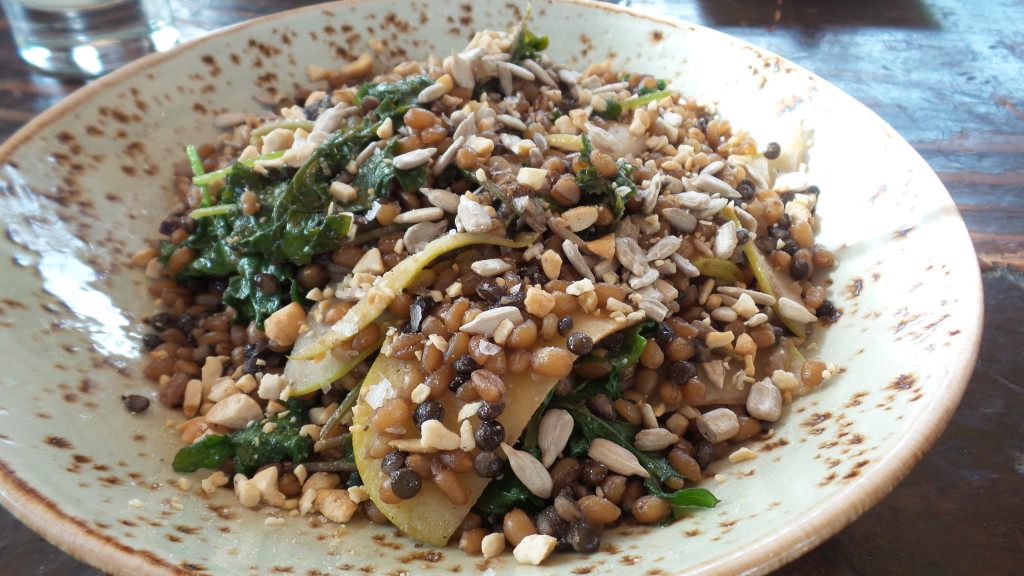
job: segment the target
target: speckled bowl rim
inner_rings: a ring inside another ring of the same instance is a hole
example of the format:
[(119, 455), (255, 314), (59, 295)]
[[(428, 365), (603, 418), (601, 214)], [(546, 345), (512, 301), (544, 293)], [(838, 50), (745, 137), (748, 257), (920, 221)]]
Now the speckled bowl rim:
[[(965, 306), (974, 313), (964, 319), (967, 333), (950, 351), (949, 368), (939, 383), (947, 393), (927, 418), (917, 423), (913, 434), (907, 434), (879, 460), (873, 474), (843, 489), (828, 501), (806, 511), (773, 536), (747, 548), (731, 551), (715, 559), (685, 569), (687, 574), (711, 576), (763, 574), (778, 568), (808, 552), (847, 526), (891, 491), (921, 459), (939, 437), (952, 417), (965, 391), (978, 356), (983, 319), (982, 287), (979, 273), (972, 286), (964, 286), (963, 298), (974, 302)], [(102, 570), (142, 576), (185, 575), (188, 571), (148, 552), (137, 550), (92, 528), (82, 521), (64, 514), (57, 503), (31, 487), (12, 470), (0, 464), (0, 502), (16, 517), (42, 536), (73, 556)], [(79, 105), (160, 63), (198, 49), (209, 41), (270, 21), (289, 18), (293, 14), (371, 2), (376, 0), (349, 0), (340, 2), (310, 5), (245, 21), (181, 43), (165, 52), (148, 55), (86, 85), (34, 118), (0, 146), (0, 162), (4, 162), (21, 143), (32, 138), (39, 129), (61, 120)], [(732, 36), (678, 19), (585, 0), (552, 0), (558, 3), (586, 5), (590, 9), (604, 9), (678, 28), (689, 27), (724, 36), (754, 49), (762, 55), (774, 57), (811, 76), (816, 82), (832, 87), (826, 80), (768, 51)], [(880, 128), (896, 133), (883, 119), (868, 111)]]

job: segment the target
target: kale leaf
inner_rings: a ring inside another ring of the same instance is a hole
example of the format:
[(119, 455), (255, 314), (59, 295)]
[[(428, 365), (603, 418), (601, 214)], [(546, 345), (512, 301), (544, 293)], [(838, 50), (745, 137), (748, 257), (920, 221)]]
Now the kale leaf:
[(346, 207), (357, 212), (369, 209), (374, 199), (387, 195), (393, 181), (398, 182), (402, 189), (408, 192), (417, 190), (424, 185), (428, 171), (427, 164), (408, 170), (396, 169), (392, 162), (397, 143), (397, 139), (383, 149), (376, 152), (361, 165), (353, 184), (357, 191), (358, 197), (354, 204)]
[(421, 91), (434, 83), (432, 78), (420, 75), (421, 76), (409, 76), (393, 82), (363, 84), (357, 92), (353, 103), (358, 106), (368, 97), (372, 97), (378, 100), (379, 104), (376, 108), (376, 113), (381, 120), (389, 117), (402, 116), (408, 109), (418, 105), (417, 97)]
[[(238, 274), (231, 277), (223, 296), (224, 303), (232, 307), (246, 318), (256, 321), (259, 326), (272, 314), (287, 303), (285, 296), (290, 289), (291, 301), (304, 302), (304, 297), (299, 290), (298, 283), (294, 281), (296, 266), (286, 263), (275, 263), (257, 255), (247, 255), (239, 258), (237, 266)], [(258, 274), (270, 275), (277, 279), (277, 284), (285, 287), (268, 294), (257, 285)]]
[(570, 395), (566, 397), (580, 403), (597, 394), (604, 394), (613, 399), (621, 398), (623, 394), (621, 386), (621, 373), (624, 369), (637, 363), (647, 343), (647, 339), (641, 333), (650, 330), (656, 323), (649, 321), (629, 327), (621, 332), (624, 338), (622, 346), (616, 354), (610, 354), (602, 348), (597, 348), (591, 353), (578, 359), (576, 364), (592, 362), (602, 362), (610, 365), (611, 371), (607, 377), (581, 381)]
[(527, 59), (536, 59), (543, 50), (547, 49), (549, 43), (549, 39), (547, 35), (538, 36), (529, 30), (526, 26), (524, 21), (519, 30), (514, 40), (511, 52), (511, 61), (517, 63)]
[(260, 423), (255, 423), (228, 435), (210, 435), (191, 445), (181, 448), (175, 456), (171, 467), (178, 473), (194, 472), (202, 468), (218, 468), (226, 458), (233, 458), (237, 472), (248, 475), (267, 464), (279, 462), (299, 463), (308, 460), (313, 454), (313, 441), (309, 436), (300, 434), (301, 427), (308, 423), (307, 412), (312, 403), (293, 398), (287, 401), (288, 411), (267, 420), (275, 426), (267, 427)]
[[(604, 235), (614, 230), (617, 224), (625, 216), (625, 203), (637, 193), (637, 188), (632, 179), (634, 167), (624, 160), (617, 163), (618, 170), (614, 177), (610, 179), (604, 177), (592, 166), (586, 166), (576, 174), (576, 182), (581, 192), (581, 204), (601, 206), (607, 206), (613, 211), (614, 219), (612, 223), (603, 227), (593, 226), (581, 232), (580, 237), (589, 240)], [(580, 160), (589, 163), (593, 148), (589, 138), (584, 134), (582, 138), (583, 147), (580, 153)]]

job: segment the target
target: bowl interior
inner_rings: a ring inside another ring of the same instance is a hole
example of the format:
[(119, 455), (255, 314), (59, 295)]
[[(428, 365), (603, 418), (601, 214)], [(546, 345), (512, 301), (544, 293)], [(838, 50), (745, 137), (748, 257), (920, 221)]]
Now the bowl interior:
[[(123, 393), (156, 394), (141, 374), (143, 319), (154, 311), (141, 270), (130, 266), (129, 257), (156, 236), (156, 226), (173, 207), (172, 172), (186, 144), (213, 140), (216, 113), (260, 109), (253, 96), (304, 84), (306, 63), (334, 67), (380, 40), (382, 64), (460, 49), (478, 28), (510, 29), (523, 15), (513, 3), (440, 1), (373, 1), (317, 6), (244, 24), (139, 62), (94, 83), (43, 115), (0, 147), (0, 216), (5, 233), (0, 240), (0, 359), (6, 368), (0, 376), (0, 500), (21, 519), (72, 553), (110, 572), (125, 574), (320, 574), (352, 569), (375, 573), (473, 571), (536, 572), (505, 555), (491, 561), (417, 544), (392, 530), (357, 521), (343, 527), (290, 517), (281, 526), (265, 526), (266, 514), (241, 508), (226, 490), (209, 497), (198, 490), (199, 474), (186, 490), (168, 465), (180, 441), (166, 424), (181, 417), (156, 405), (142, 415), (129, 415), (119, 399)], [(759, 457), (739, 464), (718, 463), (708, 484), (723, 502), (665, 528), (623, 528), (606, 536), (601, 554), (555, 556), (542, 568), (577, 573), (716, 574), (763, 573), (799, 555), (841, 528), (892, 489), (937, 437), (959, 400), (977, 352), (981, 315), (981, 289), (973, 250), (959, 214), (935, 175), (905, 141), (868, 110), (826, 82), (774, 55), (708, 29), (592, 3), (534, 1), (531, 30), (551, 36), (550, 54), (556, 62), (576, 66), (611, 58), (619, 69), (653, 73), (689, 94), (718, 103), (722, 114), (763, 142), (787, 140), (800, 131), (814, 143), (807, 156), (811, 181), (820, 187), (820, 241), (838, 257), (829, 296), (843, 313), (839, 323), (814, 335), (815, 353), (840, 369), (828, 385), (790, 407), (771, 438), (750, 444)]]

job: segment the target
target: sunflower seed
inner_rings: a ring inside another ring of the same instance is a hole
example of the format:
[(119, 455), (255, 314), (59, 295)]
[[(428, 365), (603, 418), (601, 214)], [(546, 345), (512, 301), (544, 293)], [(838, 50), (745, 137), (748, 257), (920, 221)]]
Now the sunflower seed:
[(507, 127), (521, 132), (526, 130), (527, 128), (526, 124), (518, 118), (507, 114), (497, 114), (496, 119), (503, 123)]
[(697, 218), (687, 211), (680, 208), (667, 208), (662, 211), (662, 215), (669, 223), (673, 228), (685, 234), (691, 234), (696, 228), (698, 223)]
[(459, 201), (459, 196), (447, 190), (425, 188), (421, 188), (420, 191), (427, 199), (431, 204), (449, 213), (453, 214), (457, 212)]
[(567, 444), (574, 426), (574, 421), (572, 417), (567, 411), (559, 409), (551, 409), (545, 413), (540, 423), (538, 431), (538, 442), (541, 453), (541, 461), (545, 468), (550, 467)]
[(465, 141), (465, 136), (458, 136), (452, 143), (436, 161), (432, 169), (432, 173), (436, 176), (441, 174), (450, 164)]
[(498, 325), (504, 320), (510, 320), (515, 326), (523, 322), (522, 312), (514, 306), (502, 306), (482, 312), (471, 321), (459, 327), (461, 331), (473, 334), (478, 334), (490, 337), (494, 332)]
[(412, 224), (422, 222), (426, 222), (438, 220), (444, 216), (444, 210), (434, 206), (411, 210), (398, 214), (394, 219), (394, 223), (399, 224)]
[(588, 450), (589, 457), (602, 463), (611, 471), (625, 476), (634, 475), (646, 478), (650, 476), (649, 472), (640, 464), (636, 456), (624, 447), (603, 438), (594, 438)]
[(557, 82), (552, 78), (550, 73), (534, 60), (526, 59), (521, 62), (522, 66), (533, 73), (540, 82), (549, 86), (557, 88)]
[(730, 220), (720, 225), (715, 235), (713, 249), (715, 257), (720, 259), (727, 260), (731, 258), (736, 248), (738, 243), (736, 231), (736, 225), (734, 221)]
[(815, 322), (818, 318), (809, 311), (804, 305), (789, 298), (784, 297), (779, 299), (777, 309), (778, 313), (784, 318), (798, 322), (806, 323)]
[(678, 442), (680, 437), (674, 433), (664, 428), (650, 428), (641, 431), (636, 434), (634, 439), (634, 443), (637, 449), (644, 451), (660, 451)]
[(549, 498), (553, 487), (551, 476), (541, 462), (528, 453), (516, 450), (506, 443), (500, 443), (514, 474), (533, 494), (541, 498)]
[(455, 80), (457, 85), (463, 88), (473, 89), (475, 85), (475, 78), (470, 63), (461, 55), (453, 50), (451, 56), (451, 71), (452, 75)]
[(718, 194), (724, 198), (740, 198), (741, 194), (726, 182), (708, 173), (702, 172), (693, 181), (694, 186), (699, 190), (711, 194)]
[(403, 237), (403, 241), (407, 251), (411, 254), (419, 253), (430, 241), (444, 234), (448, 226), (448, 221), (441, 221), (439, 222), (423, 222), (415, 224), (408, 229)]
[(667, 236), (656, 243), (649, 249), (646, 257), (647, 261), (660, 260), (668, 258), (680, 248), (682, 242), (681, 238), (676, 236)]
[(411, 151), (394, 157), (392, 163), (394, 168), (402, 170), (409, 170), (420, 166), (428, 162), (437, 152), (437, 148), (425, 148)]

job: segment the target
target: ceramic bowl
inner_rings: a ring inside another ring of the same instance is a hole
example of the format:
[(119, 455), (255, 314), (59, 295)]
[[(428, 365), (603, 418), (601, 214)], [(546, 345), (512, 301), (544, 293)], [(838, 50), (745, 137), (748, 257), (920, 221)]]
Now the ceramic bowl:
[(750, 443), (758, 458), (737, 464), (718, 463), (708, 484), (723, 501), (715, 507), (663, 528), (621, 528), (605, 536), (600, 553), (555, 555), (540, 568), (518, 565), (508, 552), (490, 561), (416, 543), (393, 530), (355, 521), (345, 527), (287, 516), (283, 525), (265, 525), (266, 514), (241, 508), (227, 489), (208, 497), (198, 490), (198, 474), (186, 490), (168, 464), (180, 441), (169, 425), (182, 417), (158, 406), (133, 416), (121, 404), (123, 392), (155, 396), (154, 387), (141, 376), (143, 319), (153, 311), (142, 272), (129, 263), (132, 254), (157, 235), (157, 225), (172, 208), (172, 165), (182, 159), (185, 145), (214, 139), (216, 113), (260, 109), (254, 96), (303, 84), (306, 63), (334, 67), (380, 40), (384, 62), (461, 49), (476, 28), (510, 29), (522, 15), (514, 2), (380, 1), (315, 6), (248, 22), (140, 61), (89, 85), (42, 115), (0, 147), (0, 271), (0, 500), (20, 519), (72, 554), (108, 572), (127, 575), (374, 574), (510, 573), (641, 574), (761, 574), (794, 559), (845, 526), (893, 488), (941, 433), (963, 393), (979, 344), (982, 304), (978, 267), (963, 221), (937, 177), (903, 139), (874, 114), (820, 78), (775, 55), (709, 29), (605, 5), (534, 0), (531, 30), (551, 36), (550, 54), (557, 63), (580, 66), (611, 57), (619, 68), (653, 73), (690, 95), (718, 103), (722, 114), (763, 142), (788, 138), (799, 125), (813, 141), (807, 159), (811, 181), (820, 187), (820, 241), (838, 256), (829, 294), (843, 314), (833, 327), (815, 332), (816, 353), (841, 369), (827, 385), (789, 408), (770, 439)]

